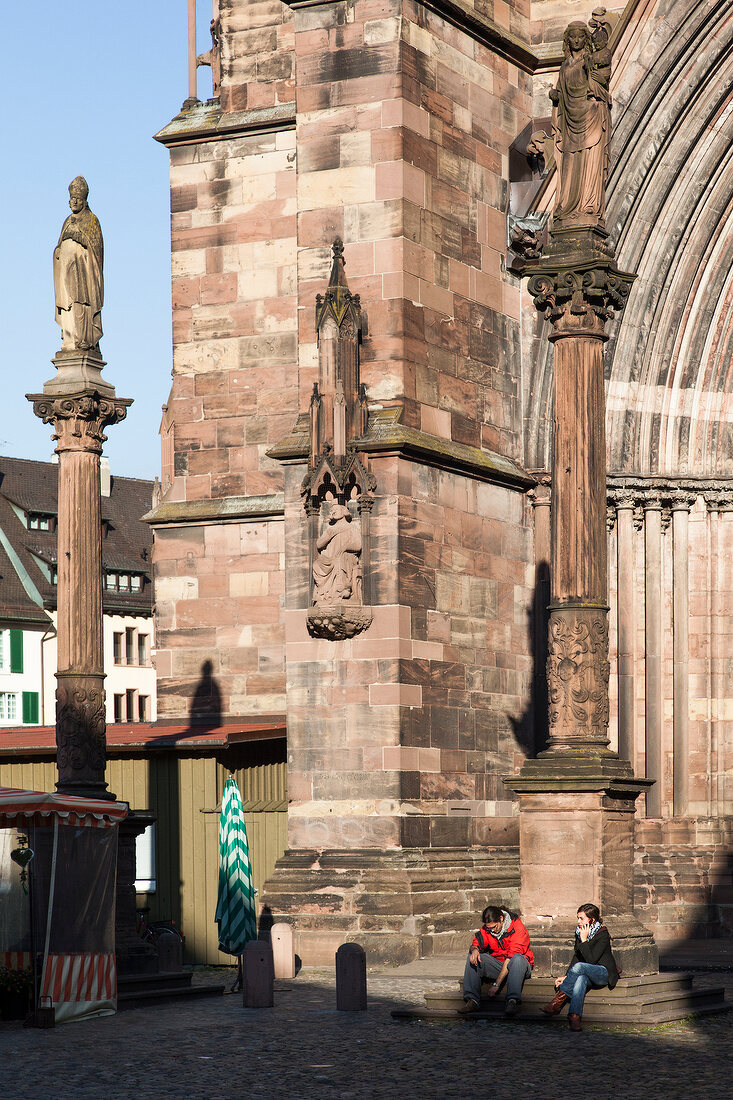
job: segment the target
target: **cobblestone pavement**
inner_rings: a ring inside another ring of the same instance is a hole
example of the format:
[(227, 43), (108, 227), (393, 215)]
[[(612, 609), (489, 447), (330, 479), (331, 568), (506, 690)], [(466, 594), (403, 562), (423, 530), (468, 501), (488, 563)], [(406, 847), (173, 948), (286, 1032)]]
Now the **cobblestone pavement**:
[[(13, 1023), (0, 1025), (0, 1096), (5, 1100), (138, 1100), (180, 1097), (205, 1100), (266, 1100), (282, 1096), (305, 1100), (399, 1100), (472, 1100), (486, 1096), (491, 1100), (573, 1100), (655, 1100), (661, 1098), (720, 1100), (733, 1096), (733, 1013), (648, 1028), (588, 1026), (582, 1034), (571, 1034), (563, 1025), (489, 1021), (397, 1022), (390, 1018), (391, 1007), (422, 1004), (426, 988), (446, 988), (446, 979), (377, 974), (369, 977), (369, 1011), (348, 1014), (335, 1010), (334, 971), (308, 969), (291, 981), (277, 981), (274, 1010), (243, 1009), (240, 994), (126, 1011), (113, 1016), (41, 1031)], [(733, 973), (700, 976), (700, 985), (725, 984), (733, 997)], [(231, 984), (230, 972), (208, 972), (197, 980), (225, 977)]]

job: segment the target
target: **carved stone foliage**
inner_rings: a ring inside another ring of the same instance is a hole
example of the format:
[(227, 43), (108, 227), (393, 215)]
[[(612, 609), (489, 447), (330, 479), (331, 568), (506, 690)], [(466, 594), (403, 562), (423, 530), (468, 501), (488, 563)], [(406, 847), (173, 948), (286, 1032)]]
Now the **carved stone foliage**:
[(52, 438), (58, 441), (57, 451), (68, 450), (89, 451), (101, 454), (102, 444), (107, 439), (103, 429), (126, 418), (129, 400), (103, 397), (96, 393), (87, 393), (76, 395), (36, 398), (33, 402), (34, 413), (46, 423), (53, 423), (55, 430)]
[(578, 743), (599, 742), (606, 745), (609, 714), (608, 684), (609, 676), (607, 612), (600, 608), (576, 608), (553, 609), (550, 615), (547, 669), (549, 696), (550, 739), (552, 743), (572, 745)]
[(359, 349), (363, 326), (359, 296), (352, 295), (346, 283), (342, 241), (334, 240), (331, 277), (325, 295), (316, 296), (316, 326), (319, 348), (319, 381), (314, 387), (310, 408), (310, 445), (309, 468), (301, 488), (307, 515), (311, 580), (311, 604), (306, 620), (311, 635), (337, 640), (351, 637), (368, 627), (372, 618), (365, 595), (369, 578), (369, 521), (376, 482), (356, 451), (355, 441), (365, 432), (367, 423), (366, 389), (359, 379)]
[(59, 788), (70, 793), (75, 789), (89, 788), (98, 790), (104, 787), (106, 752), (105, 694), (100, 677), (71, 673), (59, 673), (56, 695), (56, 718), (57, 764), (59, 775)]
[(633, 276), (619, 270), (610, 256), (575, 256), (575, 262), (567, 266), (562, 262), (553, 265), (551, 253), (545, 261), (540, 261), (529, 273), (528, 289), (537, 307), (552, 324), (555, 330), (554, 335), (576, 331), (591, 332), (603, 338), (606, 324), (614, 311), (623, 311), (633, 282)]

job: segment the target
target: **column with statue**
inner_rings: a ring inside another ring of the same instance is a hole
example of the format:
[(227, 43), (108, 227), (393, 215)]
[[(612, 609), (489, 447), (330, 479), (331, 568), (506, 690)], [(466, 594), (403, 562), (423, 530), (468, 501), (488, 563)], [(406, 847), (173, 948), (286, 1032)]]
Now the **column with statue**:
[[(106, 782), (106, 730), (103, 649), (103, 584), (100, 461), (106, 428), (124, 419), (132, 400), (116, 396), (115, 388), (102, 377), (103, 361), (99, 348), (103, 299), (103, 241), (100, 223), (88, 205), (89, 187), (80, 175), (69, 184), (70, 215), (65, 219), (53, 256), (55, 318), (61, 329), (61, 347), (54, 357), (55, 376), (44, 384), (42, 393), (27, 395), (37, 416), (52, 426), (58, 461), (57, 617), (58, 659), (56, 702), (57, 790), (63, 794), (114, 801)], [(147, 812), (130, 813), (119, 832), (116, 916), (116, 955), (119, 974), (157, 970), (157, 955), (136, 937), (135, 839), (153, 819)]]
[(625, 307), (634, 276), (618, 269), (605, 224), (605, 197), (611, 130), (609, 26), (595, 19), (590, 25), (570, 23), (563, 38), (564, 56), (556, 86), (551, 92), (557, 170), (556, 195), (549, 244), (542, 255), (521, 265), (531, 296), (549, 324), (548, 339), (554, 344), (554, 387), (551, 504), (551, 581), (547, 673), (549, 708), (549, 747), (504, 783), (520, 796), (521, 910), (531, 931), (539, 975), (563, 973), (580, 903), (596, 902), (613, 929), (615, 953), (626, 975), (655, 973), (659, 956), (652, 937), (633, 915), (633, 850), (635, 801), (651, 782), (634, 776), (631, 764), (609, 748), (608, 580), (607, 575), (605, 404), (603, 352), (610, 318)]

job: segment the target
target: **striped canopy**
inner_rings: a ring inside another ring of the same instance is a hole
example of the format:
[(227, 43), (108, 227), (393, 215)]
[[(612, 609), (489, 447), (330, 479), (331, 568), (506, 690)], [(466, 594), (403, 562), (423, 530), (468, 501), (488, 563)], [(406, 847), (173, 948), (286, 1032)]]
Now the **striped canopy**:
[(257, 939), (257, 921), (248, 845), (241, 796), (235, 780), (230, 776), (226, 783), (223, 794), (219, 830), (219, 875), (218, 898), (215, 919), (219, 926), (219, 950), (239, 957), (248, 941)]
[(55, 816), (60, 819), (61, 824), (72, 825), (86, 825), (103, 828), (117, 824), (127, 816), (128, 810), (127, 804), (89, 798), (5, 787), (0, 787), (0, 825), (19, 817), (39, 817), (48, 818)]

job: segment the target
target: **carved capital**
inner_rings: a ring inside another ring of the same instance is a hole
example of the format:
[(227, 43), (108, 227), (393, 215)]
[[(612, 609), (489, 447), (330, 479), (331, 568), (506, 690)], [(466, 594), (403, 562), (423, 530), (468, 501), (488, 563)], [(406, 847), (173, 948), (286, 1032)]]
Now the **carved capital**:
[(617, 511), (625, 509), (633, 510), (636, 504), (636, 497), (633, 491), (626, 489), (614, 489), (608, 495), (609, 502)]
[(57, 675), (56, 714), (57, 764), (59, 776), (58, 789), (67, 793), (97, 792), (97, 797), (105, 797), (106, 736), (105, 695), (102, 676), (60, 671)]
[(601, 607), (570, 606), (551, 608), (549, 627), (547, 669), (551, 742), (558, 746), (593, 743), (606, 745), (608, 741), (609, 703), (608, 621), (606, 609)]
[(550, 340), (572, 335), (587, 335), (606, 340), (605, 325), (614, 312), (619, 312), (625, 307), (634, 277), (620, 271), (609, 257), (599, 261), (587, 260), (581, 252), (553, 266), (551, 255), (530, 270), (528, 264), (525, 274), (529, 275), (528, 289), (536, 307), (554, 325)]
[(689, 512), (696, 502), (697, 494), (681, 490), (672, 492), (669, 503), (672, 512), (679, 511), (684, 511)]
[(131, 400), (101, 396), (95, 392), (85, 392), (80, 394), (55, 397), (32, 396), (34, 413), (45, 423), (52, 423), (55, 430), (52, 438), (58, 441), (57, 453), (68, 450), (85, 451), (101, 454), (102, 445), (106, 438), (104, 428), (125, 419)]

